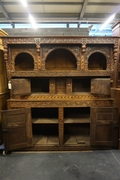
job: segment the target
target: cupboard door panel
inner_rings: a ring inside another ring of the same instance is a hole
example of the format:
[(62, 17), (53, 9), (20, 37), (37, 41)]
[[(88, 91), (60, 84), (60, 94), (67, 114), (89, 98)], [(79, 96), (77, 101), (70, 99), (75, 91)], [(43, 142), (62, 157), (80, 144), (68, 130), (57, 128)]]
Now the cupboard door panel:
[(30, 109), (16, 109), (12, 110), (7, 110), (1, 111), (2, 122), (3, 134), (3, 139), (5, 147), (5, 150), (9, 151), (10, 150), (16, 150), (18, 149), (32, 146), (32, 131), (31, 114)]
[(13, 79), (11, 80), (12, 86), (12, 94), (15, 95), (27, 95), (31, 94), (31, 84), (30, 86), (31, 82), (30, 84), (30, 79), (23, 79), (19, 78), (21, 79)]
[(119, 129), (115, 128), (118, 124), (118, 108), (114, 107), (103, 107), (101, 108), (91, 108), (91, 126), (90, 131), (91, 129), (90, 141), (91, 145), (106, 146), (112, 146), (112, 147), (117, 145), (118, 137), (117, 139), (118, 130)]
[(110, 79), (108, 78), (94, 78), (92, 79), (91, 80), (91, 94), (106, 95), (110, 95)]

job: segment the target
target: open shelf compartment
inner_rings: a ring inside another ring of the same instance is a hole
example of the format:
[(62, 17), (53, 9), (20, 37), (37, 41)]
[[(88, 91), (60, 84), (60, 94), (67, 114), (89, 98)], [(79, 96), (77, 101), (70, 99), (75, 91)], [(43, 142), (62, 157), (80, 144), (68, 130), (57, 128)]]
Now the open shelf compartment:
[(67, 145), (73, 145), (71, 144), (78, 146), (76, 145), (81, 146), (90, 145), (90, 108), (88, 107), (81, 107), (77, 108), (64, 108), (64, 144)]

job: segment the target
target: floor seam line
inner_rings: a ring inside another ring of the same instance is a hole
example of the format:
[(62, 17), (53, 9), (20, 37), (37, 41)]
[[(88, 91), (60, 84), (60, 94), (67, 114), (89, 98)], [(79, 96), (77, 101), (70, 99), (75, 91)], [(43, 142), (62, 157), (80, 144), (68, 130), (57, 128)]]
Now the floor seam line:
[(111, 152), (112, 154), (114, 158), (115, 158), (119, 165), (120, 165), (120, 163), (118, 159), (116, 157), (112, 151)]

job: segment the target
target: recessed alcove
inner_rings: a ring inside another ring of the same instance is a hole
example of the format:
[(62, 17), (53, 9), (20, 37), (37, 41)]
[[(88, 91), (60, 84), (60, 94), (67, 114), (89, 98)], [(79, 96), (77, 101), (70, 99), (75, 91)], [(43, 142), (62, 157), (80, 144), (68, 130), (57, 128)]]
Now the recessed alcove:
[(20, 71), (29, 71), (34, 69), (34, 61), (33, 57), (28, 53), (25, 52), (18, 54), (15, 59), (15, 70)]
[(57, 49), (56, 49), (49, 53), (49, 54), (46, 59), (46, 70), (73, 70), (77, 69), (77, 61), (75, 57), (69, 50), (61, 48)]
[(90, 88), (91, 80), (90, 78), (73, 78), (72, 83), (72, 89), (73, 93), (78, 93), (85, 92), (83, 93), (87, 92), (90, 92)]
[(49, 79), (45, 78), (31, 78), (31, 92), (34, 93), (49, 93)]
[(32, 123), (33, 139), (33, 144), (40, 145), (42, 144), (47, 145), (54, 145), (59, 144), (58, 127), (58, 108), (33, 108), (31, 109)]
[(107, 61), (105, 55), (100, 52), (96, 52), (92, 54), (91, 54), (88, 60), (88, 69), (91, 70), (106, 70), (107, 66)]
[(65, 108), (64, 109), (64, 135), (65, 133), (64, 143), (67, 145), (74, 144), (79, 145), (88, 145), (90, 142), (90, 108), (88, 107), (72, 108), (67, 108), (69, 107)]

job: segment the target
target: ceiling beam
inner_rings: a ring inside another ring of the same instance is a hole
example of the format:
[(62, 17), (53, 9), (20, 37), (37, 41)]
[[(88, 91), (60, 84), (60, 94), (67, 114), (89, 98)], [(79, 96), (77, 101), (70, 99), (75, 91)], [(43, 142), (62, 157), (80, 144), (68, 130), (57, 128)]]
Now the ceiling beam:
[(7, 20), (12, 21), (10, 23), (14, 29), (14, 24), (9, 16), (2, 3), (1, 0), (0, 1), (0, 8), (3, 14), (6, 18)]
[[(34, 2), (30, 2), (27, 4), (32, 5), (44, 5), (42, 4), (47, 5), (81, 5), (84, 3), (82, 2), (67, 2), (69, 1), (63, 2), (55, 2), (57, 1), (51, 2), (47, 1), (43, 2), (35, 1)], [(100, 6), (98, 5), (103, 6), (119, 6), (119, 3), (111, 2), (88, 2), (88, 5), (94, 6), (92, 5)], [(22, 4), (20, 2), (13, 0), (12, 2), (10, 1), (2, 2), (3, 5), (17, 5)]]
[[(79, 16), (79, 20), (82, 20), (83, 16), (84, 16), (87, 5), (88, 4), (88, 0), (84, 0), (81, 11)], [(78, 24), (78, 27), (80, 27), (80, 21)]]

